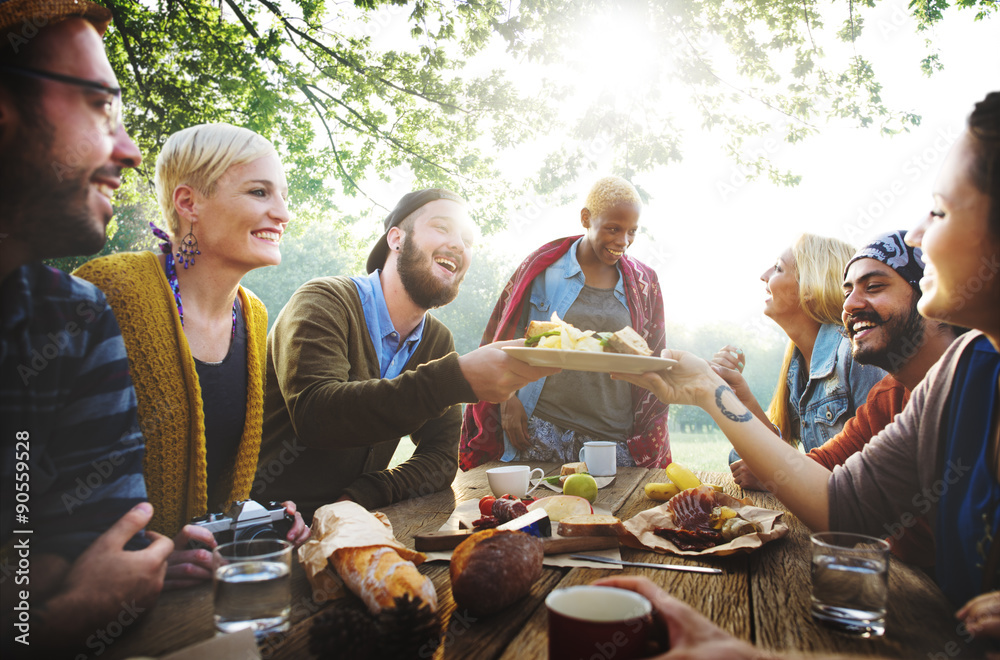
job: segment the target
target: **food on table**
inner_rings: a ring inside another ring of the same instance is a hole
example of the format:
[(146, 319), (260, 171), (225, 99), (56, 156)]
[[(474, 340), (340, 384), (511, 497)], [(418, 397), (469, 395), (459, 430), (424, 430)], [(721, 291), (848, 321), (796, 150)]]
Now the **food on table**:
[(544, 509), (537, 509), (515, 518), (497, 527), (498, 530), (520, 531), (538, 537), (548, 537), (552, 535), (551, 521), (547, 513)]
[(581, 497), (563, 494), (542, 498), (527, 506), (529, 512), (538, 509), (544, 509), (552, 521), (559, 522), (565, 517), (573, 515), (585, 515), (593, 513), (593, 508), (588, 500)]
[(479, 504), (479, 509), (482, 516), (492, 516), (492, 509), (493, 505), (496, 500), (495, 496), (489, 495), (480, 499)]
[(651, 356), (653, 352), (643, 338), (630, 326), (626, 326), (608, 337), (605, 352), (636, 355)]
[(598, 494), (598, 486), (596, 480), (591, 475), (582, 473), (576, 473), (568, 476), (563, 485), (563, 493), (566, 495), (582, 497), (592, 503), (594, 502)]
[(735, 510), (717, 502), (716, 491), (709, 485), (702, 485), (697, 487), (685, 490), (675, 496), (665, 505), (668, 513), (676, 527), (672, 528), (656, 528), (654, 533), (671, 541), (681, 550), (702, 550), (716, 546), (747, 534), (762, 531), (753, 523), (741, 518)]
[(386, 546), (371, 546), (338, 549), (330, 559), (330, 563), (348, 588), (363, 600), (374, 615), (395, 608), (401, 600), (421, 601), (429, 605), (432, 610), (437, 610), (436, 591), (430, 579), (420, 573), (412, 562), (402, 558), (394, 549)]
[(433, 583), (416, 569), (416, 565), (425, 560), (425, 555), (409, 549), (394, 538), (390, 522), (383, 514), (370, 512), (355, 502), (345, 501), (319, 507), (313, 515), (311, 537), (298, 551), (299, 559), (313, 588), (314, 599), (318, 602), (328, 599), (329, 594), (337, 593), (335, 572), (347, 587), (363, 601), (372, 615), (377, 615), (386, 626), (405, 625), (407, 630), (416, 630), (413, 624), (419, 619), (421, 629), (430, 629), (437, 625), (437, 597)]
[(484, 616), (500, 611), (526, 595), (542, 573), (543, 559), (543, 545), (540, 539), (521, 532), (494, 529), (475, 533), (457, 547), (451, 557), (450, 572), (453, 598), (459, 607), (467, 609), (475, 616)]
[(492, 515), (502, 524), (512, 520), (527, 513), (527, 507), (520, 499), (510, 495), (505, 495), (495, 501), (492, 508)]
[(679, 486), (680, 491), (700, 486), (702, 482), (692, 471), (676, 462), (673, 462), (666, 466), (666, 473), (669, 479)]
[(559, 536), (573, 537), (582, 536), (618, 536), (626, 532), (619, 518), (610, 515), (596, 514), (578, 515), (566, 517), (559, 522)]
[(525, 335), (525, 345), (543, 348), (595, 352), (618, 353), (648, 356), (653, 352), (638, 333), (630, 325), (614, 333), (607, 332), (581, 331), (572, 325), (561, 320), (555, 312), (549, 322), (533, 321), (528, 325)]
[(560, 476), (567, 476), (578, 473), (588, 473), (588, 468), (586, 463), (582, 461), (578, 462), (567, 463), (562, 465), (560, 471)]
[(526, 502), (506, 493), (501, 497), (485, 496), (479, 500), (479, 509), (482, 516), (471, 524), (476, 529), (488, 529), (497, 527), (527, 513), (527, 507)]
[(667, 501), (680, 492), (680, 488), (673, 482), (666, 482), (664, 483), (649, 483), (645, 484), (644, 489), (646, 496), (651, 499), (658, 501)]

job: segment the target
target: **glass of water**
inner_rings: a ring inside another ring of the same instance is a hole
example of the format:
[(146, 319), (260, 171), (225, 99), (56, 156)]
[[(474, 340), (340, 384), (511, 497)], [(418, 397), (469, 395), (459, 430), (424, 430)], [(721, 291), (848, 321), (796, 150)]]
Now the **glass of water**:
[(229, 633), (247, 628), (252, 629), (257, 637), (288, 630), (291, 598), (291, 565), (292, 543), (279, 539), (253, 539), (233, 542), (217, 546), (213, 551), (214, 578), (213, 582), (214, 622), (217, 630)]
[(888, 584), (889, 545), (886, 541), (866, 535), (838, 532), (824, 532), (811, 535), (812, 559), (811, 569), (812, 587), (812, 617), (841, 632), (866, 638), (884, 635)]

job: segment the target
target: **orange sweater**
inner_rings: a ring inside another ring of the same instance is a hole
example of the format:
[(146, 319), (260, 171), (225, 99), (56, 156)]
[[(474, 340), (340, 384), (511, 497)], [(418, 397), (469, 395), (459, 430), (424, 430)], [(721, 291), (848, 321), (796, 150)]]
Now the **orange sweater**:
[[(886, 426), (903, 410), (910, 398), (911, 391), (889, 374), (870, 390), (865, 403), (857, 409), (856, 415), (846, 423), (842, 431), (821, 446), (809, 452), (808, 456), (831, 470), (837, 465), (841, 465), (853, 454), (861, 451), (866, 444)], [(916, 525), (908, 529), (898, 538), (889, 539), (894, 554), (902, 560), (921, 566), (932, 565), (933, 536), (925, 519), (921, 518)]]

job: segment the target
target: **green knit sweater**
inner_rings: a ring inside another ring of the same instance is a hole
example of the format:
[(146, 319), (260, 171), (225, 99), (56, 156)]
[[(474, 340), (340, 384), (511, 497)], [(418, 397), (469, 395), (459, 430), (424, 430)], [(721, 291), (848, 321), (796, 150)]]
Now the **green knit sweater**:
[[(257, 475), (252, 491), (257, 500), (294, 500), (307, 519), (319, 507), (346, 495), (370, 510), (407, 498), (425, 495), (450, 487), (457, 469), (457, 448), (461, 423), (460, 403), (477, 401), (469, 383), (462, 376), (451, 332), (435, 317), (428, 314), (421, 340), (403, 372), (394, 379), (381, 379), (376, 349), (372, 344), (357, 288), (348, 277), (328, 277), (310, 281), (297, 290), (277, 318), (267, 338), (267, 355), (263, 436)], [(411, 458), (393, 469), (386, 469), (401, 437), (408, 434), (417, 446)]]

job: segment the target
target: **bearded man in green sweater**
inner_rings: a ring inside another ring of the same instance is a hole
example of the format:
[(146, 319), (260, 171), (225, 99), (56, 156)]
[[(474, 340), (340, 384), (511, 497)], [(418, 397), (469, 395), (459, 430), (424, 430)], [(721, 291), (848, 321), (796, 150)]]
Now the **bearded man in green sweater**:
[[(298, 289), (277, 318), (268, 336), (263, 434), (257, 477), (252, 492), (257, 500), (294, 501), (309, 520), (317, 507), (348, 498), (370, 509), (448, 488), (456, 475), (462, 403), (506, 401), (518, 388), (559, 370), (533, 367), (507, 356), (498, 346), (521, 342), (501, 342), (458, 356), (450, 330), (426, 311), (452, 302), (469, 267), (476, 230), (462, 197), (444, 189), (427, 189), (406, 194), (384, 221), (385, 232), (368, 256), (368, 277), (326, 277), (310, 281)], [(411, 458), (393, 469), (387, 468), (401, 437), (409, 434), (416, 447)]]

